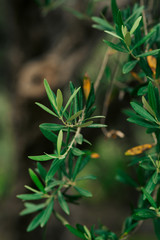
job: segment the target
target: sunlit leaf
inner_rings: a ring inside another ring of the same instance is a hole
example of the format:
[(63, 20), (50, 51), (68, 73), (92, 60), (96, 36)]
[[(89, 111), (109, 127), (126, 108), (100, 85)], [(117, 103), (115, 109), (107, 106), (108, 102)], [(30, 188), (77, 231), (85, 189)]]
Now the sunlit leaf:
[(135, 32), (139, 25), (142, 18), (142, 16), (140, 16), (140, 18), (139, 16), (133, 25), (130, 31), (131, 36), (134, 32)]
[(156, 72), (157, 60), (154, 56), (153, 56), (147, 56), (147, 60), (148, 64), (152, 71), (155, 76)]
[(100, 155), (97, 153), (93, 153), (89, 156), (91, 156), (91, 158), (95, 159), (100, 158)]
[(88, 75), (89, 74), (85, 74), (84, 78), (83, 79), (83, 90), (86, 101), (87, 100), (91, 89), (91, 81)]
[(130, 149), (125, 152), (125, 155), (129, 155), (132, 156), (140, 154), (149, 149), (153, 147), (153, 144), (142, 144), (144, 145), (139, 145)]

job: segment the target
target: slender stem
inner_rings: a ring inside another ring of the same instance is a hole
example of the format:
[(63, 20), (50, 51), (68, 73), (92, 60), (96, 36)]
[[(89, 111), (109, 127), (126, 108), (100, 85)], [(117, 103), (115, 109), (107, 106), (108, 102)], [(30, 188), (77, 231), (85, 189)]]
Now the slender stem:
[(109, 57), (109, 53), (111, 49), (112, 48), (108, 47), (103, 59), (100, 70), (99, 71), (99, 72), (94, 85), (95, 91), (96, 92), (100, 83), (100, 79), (101, 80), (105, 70), (105, 68), (107, 64)]
[[(106, 116), (109, 108), (111, 96), (112, 96), (112, 93), (116, 78), (116, 77), (118, 70), (118, 65), (116, 65), (116, 66), (112, 80), (112, 82), (111, 82), (109, 91), (106, 92), (104, 103), (102, 113), (102, 115)], [(106, 136), (104, 137), (108, 137), (113, 134), (109, 134), (112, 132), (114, 133), (119, 132), (120, 136), (122, 136), (123, 138), (124, 134), (122, 132), (113, 130), (109, 131), (108, 132), (106, 128), (101, 128), (103, 133)], [(105, 119), (101, 119), (101, 124), (104, 124), (105, 123)], [(120, 54), (118, 52), (118, 58)]]
[(141, 58), (137, 58), (133, 53), (129, 47), (129, 46), (126, 45), (130, 55), (135, 59), (139, 61), (140, 59)]

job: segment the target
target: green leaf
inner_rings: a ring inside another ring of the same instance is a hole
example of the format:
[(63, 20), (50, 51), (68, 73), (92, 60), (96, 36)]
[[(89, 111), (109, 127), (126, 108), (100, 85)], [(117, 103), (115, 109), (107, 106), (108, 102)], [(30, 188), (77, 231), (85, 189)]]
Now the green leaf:
[(131, 36), (134, 32), (135, 32), (139, 25), (142, 18), (142, 16), (140, 16), (140, 18), (139, 16), (133, 25), (130, 31)]
[(139, 60), (132, 60), (134, 61), (130, 61), (128, 62), (124, 65), (122, 70), (123, 74), (125, 74), (131, 71), (136, 65), (138, 61)]
[(62, 143), (63, 139), (63, 132), (61, 129), (58, 135), (57, 142), (57, 152), (60, 157)]
[(40, 103), (36, 102), (35, 104), (37, 105), (50, 114), (56, 117), (58, 117), (54, 112), (47, 107)]
[(107, 127), (107, 125), (103, 124), (93, 124), (87, 127), (92, 128), (100, 128)]
[(135, 44), (131, 50), (131, 51), (142, 45), (144, 42), (145, 44), (147, 40), (151, 38), (151, 37), (155, 32), (155, 30), (153, 30), (150, 32), (139, 41)]
[(78, 144), (82, 144), (83, 142), (83, 135), (82, 134), (78, 134), (75, 139)]
[(43, 194), (41, 193), (37, 193), (33, 194), (23, 194), (17, 195), (17, 198), (24, 200), (29, 200), (27, 201), (32, 200), (38, 200), (43, 198)]
[(58, 89), (57, 92), (57, 98), (56, 99), (58, 111), (60, 111), (62, 107), (63, 101), (63, 97), (62, 93), (60, 89)]
[(48, 97), (51, 103), (52, 105), (53, 103), (53, 106), (57, 109), (56, 103), (54, 98), (53, 93), (46, 79), (44, 79), (44, 84), (46, 91)]
[(105, 30), (104, 32), (107, 33), (112, 36), (121, 40), (123, 39), (120, 37), (120, 36), (113, 32)]
[(105, 30), (109, 29), (108, 30), (114, 31), (114, 29), (112, 25), (105, 19), (104, 19), (97, 17), (92, 17), (91, 19), (95, 22), (99, 24), (99, 25), (104, 27), (102, 28)]
[(38, 211), (42, 209), (46, 206), (45, 203), (40, 204), (26, 203), (25, 202), (25, 206), (26, 208), (20, 212), (20, 214), (21, 216), (33, 213), (34, 212)]
[(134, 21), (132, 20), (137, 19), (138, 16), (139, 18), (140, 13), (141, 15), (144, 8), (144, 6), (141, 6), (134, 11), (133, 12), (130, 16), (129, 14), (129, 17), (125, 20), (125, 24), (127, 24), (129, 22)]
[(62, 129), (63, 129), (67, 128), (63, 125), (59, 124), (47, 123), (42, 123), (44, 124), (40, 124), (40, 128), (43, 129), (50, 131), (58, 131)]
[(140, 87), (137, 93), (138, 96), (146, 95), (146, 94), (148, 91), (148, 87), (146, 86), (142, 86), (144, 87)]
[(73, 187), (83, 196), (88, 197), (92, 197), (92, 193), (86, 190), (76, 186)]
[(75, 126), (80, 127), (81, 127), (81, 128), (90, 126), (93, 122), (94, 121), (90, 121), (83, 123)]
[(46, 192), (47, 190), (47, 192), (54, 188), (55, 187), (60, 185), (64, 185), (66, 182), (65, 181), (57, 180), (52, 180), (54, 181), (50, 181), (45, 189)]
[(135, 117), (133, 118), (129, 118), (126, 120), (132, 123), (134, 123), (141, 126), (148, 128), (154, 128), (152, 129), (156, 128), (159, 128), (159, 126), (151, 123), (151, 122), (146, 121), (148, 120), (142, 119), (142, 118), (137, 116), (135, 119)]
[(37, 169), (42, 179), (45, 181), (45, 180), (47, 173), (46, 169), (38, 162), (37, 165)]
[(47, 174), (46, 178), (46, 182), (47, 182), (54, 177), (55, 174), (59, 168), (62, 163), (63, 163), (64, 159), (55, 159), (52, 163), (50, 168)]
[(45, 223), (46, 224), (50, 217), (52, 213), (54, 202), (54, 201), (55, 200), (51, 199), (48, 205), (44, 211), (43, 212), (42, 218), (41, 218), (40, 222), (40, 226), (43, 227), (44, 227)]
[(122, 32), (123, 36), (125, 36), (127, 32), (127, 27), (122, 25), (121, 29), (122, 27)]
[(131, 44), (131, 36), (129, 32), (127, 32), (124, 38), (125, 44), (129, 47)]
[(29, 232), (33, 230), (37, 227), (39, 226), (43, 216), (43, 211), (41, 212), (32, 220), (27, 228), (27, 232)]
[(116, 0), (111, 0), (112, 16), (113, 14), (114, 23), (118, 22), (117, 21), (117, 15), (119, 10), (117, 5)]
[(25, 188), (32, 192), (36, 193), (40, 193), (40, 191), (33, 188), (27, 185), (24, 185)]
[(86, 120), (99, 118), (104, 118), (106, 117), (101, 115), (99, 116), (95, 116), (87, 118)]
[(107, 45), (113, 49), (114, 49), (121, 52), (127, 53), (129, 52), (125, 49), (121, 47), (120, 46), (106, 40), (103, 40)]
[(142, 102), (144, 107), (152, 116), (156, 117), (156, 115), (152, 108), (151, 107), (146, 100), (144, 96), (142, 96)]
[(150, 82), (149, 81), (148, 88), (148, 97), (149, 103), (151, 107), (153, 110), (153, 111), (157, 112), (157, 103), (155, 93), (155, 88), (154, 88), (152, 83)]
[(85, 154), (86, 153), (81, 150), (77, 148), (73, 147), (71, 151), (72, 151), (72, 154), (76, 156), (80, 156)]
[(132, 102), (130, 103), (132, 107), (139, 115), (148, 120), (152, 122), (156, 122), (155, 118), (152, 117), (151, 114), (150, 114), (142, 107), (138, 104), (134, 102)]
[(68, 230), (73, 234), (81, 239), (86, 240), (87, 240), (83, 233), (82, 233), (78, 230), (72, 227), (71, 225), (67, 224), (65, 225)]
[(76, 95), (80, 89), (82, 87), (79, 87), (79, 88), (74, 91), (74, 92), (70, 97), (67, 103), (66, 104), (64, 110), (63, 108), (62, 116), (66, 110), (73, 99)]
[(40, 126), (40, 130), (45, 137), (50, 141), (54, 143), (58, 142), (57, 141), (57, 135), (56, 135), (52, 132), (41, 127)]
[[(155, 174), (156, 176), (157, 174), (155, 171), (154, 173), (147, 183), (145, 187), (145, 189), (150, 195), (154, 190), (156, 185), (153, 180), (155, 178)], [(146, 198), (145, 194), (143, 197), (143, 200), (147, 199)]]
[(76, 179), (76, 181), (90, 180), (96, 180), (97, 177), (92, 175), (85, 175), (87, 176), (83, 176)]
[(36, 161), (47, 161), (55, 158), (57, 156), (53, 154), (49, 154), (51, 155), (44, 155), (32, 156), (28, 156), (28, 158)]
[(68, 205), (63, 196), (61, 192), (62, 191), (58, 191), (58, 200), (61, 207), (65, 213), (69, 215), (70, 213)]
[(156, 216), (156, 215), (155, 211), (148, 209), (139, 209), (134, 211), (136, 212), (133, 214), (133, 218), (139, 220), (144, 220), (142, 219), (146, 220), (144, 219), (155, 218)]
[(84, 110), (81, 110), (79, 111), (73, 115), (69, 118), (68, 117), (67, 122), (69, 122), (75, 119), (81, 115), (83, 111)]
[(82, 161), (82, 154), (77, 160), (76, 162), (72, 176), (73, 181), (74, 181), (76, 177), (79, 172)]
[(138, 184), (127, 174), (123, 171), (121, 170), (119, 170), (117, 175), (116, 176), (116, 180), (120, 181), (121, 182), (129, 185), (135, 188), (139, 187), (138, 186)]
[(141, 54), (136, 56), (137, 57), (144, 57), (152, 55), (156, 55), (159, 54), (160, 50), (160, 49), (155, 49), (157, 50), (154, 50), (147, 52)]
[(44, 187), (40, 180), (39, 179), (32, 169), (29, 168), (29, 174), (32, 180), (38, 188), (40, 191), (44, 192)]
[(142, 188), (142, 190), (148, 201), (150, 202), (151, 206), (155, 208), (156, 210), (157, 206), (154, 200), (150, 194), (145, 190), (147, 189)]

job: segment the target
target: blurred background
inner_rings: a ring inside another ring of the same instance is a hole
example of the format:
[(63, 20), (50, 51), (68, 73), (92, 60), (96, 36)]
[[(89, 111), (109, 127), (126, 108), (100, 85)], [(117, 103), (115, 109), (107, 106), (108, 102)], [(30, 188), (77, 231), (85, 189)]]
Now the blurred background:
[[(70, 80), (77, 86), (82, 85), (83, 77), (86, 71), (94, 83), (101, 66), (107, 47), (103, 42), (104, 33), (93, 28), (91, 19), (83, 16), (87, 9), (91, 11), (94, 16), (99, 16), (102, 9), (108, 21), (112, 22), (110, 7), (110, 0), (96, 1), (93, 9), (88, 8), (91, 1), (83, 0), (54, 1), (53, 6), (47, 4), (51, 1), (37, 0), (0, 0), (0, 128), (0, 240), (13, 240), (42, 239), (42, 230), (38, 229), (30, 233), (26, 233), (26, 227), (33, 216), (20, 217), (19, 213), (23, 208), (23, 203), (15, 196), (25, 192), (24, 185), (29, 184), (28, 167), (34, 167), (33, 161), (29, 160), (26, 156), (52, 151), (53, 146), (41, 134), (38, 127), (41, 122), (54, 122), (55, 120), (35, 105), (35, 101), (48, 105), (43, 83), (45, 77), (55, 92), (60, 87), (67, 98), (69, 89), (68, 84)], [(139, 144), (149, 143), (153, 141), (143, 129), (128, 123), (122, 110), (129, 107), (130, 95), (119, 91), (118, 87), (127, 81), (132, 87), (132, 78), (130, 74), (123, 76), (121, 70), (124, 59), (115, 54), (109, 58), (108, 65), (97, 92), (97, 113), (101, 115), (106, 92), (110, 90), (110, 82), (115, 70), (115, 66), (119, 66), (114, 76), (119, 84), (114, 88), (107, 113), (106, 120), (108, 131), (113, 129), (120, 130), (125, 134), (125, 138), (106, 138), (100, 130), (90, 131), (85, 132), (86, 136), (93, 144), (89, 149), (100, 154), (100, 159), (93, 159), (84, 171), (97, 176), (97, 180), (93, 182), (88, 181), (86, 189), (91, 190), (93, 194), (93, 199), (84, 199), (79, 206), (70, 206), (71, 210), (69, 221), (74, 225), (78, 223), (90, 226), (94, 224), (102, 223), (116, 233), (120, 233), (123, 220), (130, 214), (130, 206), (136, 204), (137, 194), (132, 188), (117, 181), (115, 177), (118, 170), (123, 169), (135, 177), (128, 166), (128, 158), (123, 155), (127, 149)], [(72, 240), (77, 239), (66, 230), (52, 217), (47, 228), (47, 240)], [(131, 239), (138, 240), (154, 240), (152, 223), (148, 220)], [(146, 0), (145, 5), (149, 9), (147, 17), (151, 18), (151, 12), (158, 20), (159, 2)], [(140, 4), (140, 1), (118, 0), (118, 7), (123, 8), (136, 3)]]

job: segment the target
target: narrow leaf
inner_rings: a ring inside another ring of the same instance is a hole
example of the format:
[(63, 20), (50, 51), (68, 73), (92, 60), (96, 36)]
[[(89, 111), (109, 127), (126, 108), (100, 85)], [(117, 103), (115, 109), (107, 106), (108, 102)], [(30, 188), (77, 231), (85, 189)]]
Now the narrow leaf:
[(116, 50), (122, 52), (127, 53), (129, 52), (125, 49), (121, 47), (120, 46), (106, 40), (103, 40), (108, 46)]
[(144, 106), (144, 107), (152, 116), (156, 117), (156, 115), (152, 108), (151, 107), (146, 100), (144, 96), (142, 96), (142, 102)]
[(127, 32), (124, 38), (125, 44), (129, 47), (131, 44), (131, 36), (129, 32)]
[(119, 39), (122, 40), (123, 40), (120, 36), (113, 32), (105, 30), (104, 32), (108, 33), (109, 35), (114, 36), (114, 37)]
[(130, 61), (126, 63), (123, 67), (122, 72), (125, 74), (131, 71), (132, 69), (133, 71), (133, 69), (136, 65), (138, 61), (139, 60), (132, 60), (134, 61)]
[(117, 19), (117, 15), (119, 10), (117, 5), (116, 0), (111, 0), (112, 16), (113, 14), (114, 23), (116, 23)]
[(50, 217), (52, 213), (54, 202), (54, 201), (52, 198), (51, 200), (46, 208), (43, 212), (42, 218), (41, 218), (40, 222), (40, 226), (43, 227), (44, 227), (45, 223), (46, 224)]
[(47, 182), (51, 179), (52, 179), (55, 174), (59, 168), (63, 161), (64, 160), (56, 159), (52, 162), (52, 163), (50, 168), (47, 174), (46, 178), (46, 182)]
[(139, 25), (142, 18), (142, 16), (138, 17), (138, 18), (133, 25), (130, 31), (131, 36), (134, 32), (135, 32)]
[(40, 204), (26, 203), (25, 202), (25, 206), (26, 208), (20, 212), (20, 214), (21, 216), (33, 213), (34, 212), (38, 211), (44, 208), (45, 207), (45, 203)]
[(155, 118), (152, 118), (154, 117), (150, 115), (152, 114), (150, 114), (142, 107), (138, 104), (134, 102), (132, 102), (130, 103), (133, 109), (141, 116), (146, 119), (147, 119), (152, 122), (156, 122)]
[(86, 190), (76, 186), (73, 187), (82, 195), (86, 197), (92, 197), (92, 193)]
[(135, 44), (131, 50), (133, 50), (140, 46), (144, 43), (146, 43), (147, 40), (151, 38), (151, 37), (155, 32), (155, 30), (153, 30), (150, 32), (139, 41)]
[(59, 156), (61, 152), (62, 141), (63, 139), (63, 132), (61, 129), (58, 135), (57, 142), (57, 152)]
[(72, 150), (73, 155), (78, 156), (84, 155), (85, 153), (81, 150), (77, 148), (73, 147)]
[(62, 93), (60, 89), (58, 89), (57, 92), (57, 98), (56, 99), (58, 111), (60, 111), (63, 103), (63, 97)]
[(29, 232), (33, 230), (40, 225), (41, 220), (43, 216), (43, 211), (41, 211), (31, 222), (27, 228), (27, 232)]
[(151, 206), (155, 208), (156, 210), (157, 206), (154, 200), (150, 194), (143, 188), (142, 189), (142, 190), (148, 201), (150, 202)]
[(67, 224), (65, 225), (68, 230), (73, 234), (81, 239), (86, 240), (87, 240), (83, 233), (76, 229), (71, 226), (72, 225)]
[(37, 200), (42, 199), (43, 195), (42, 193), (37, 193), (33, 194), (23, 194), (17, 195), (17, 198), (24, 200), (29, 200), (27, 201), (32, 200)]
[(28, 158), (36, 161), (47, 161), (52, 159), (55, 158), (55, 155), (49, 154), (51, 155), (44, 155), (32, 156), (28, 156)]
[(62, 129), (63, 129), (67, 128), (63, 125), (59, 124), (48, 123), (44, 123), (40, 125), (40, 127), (41, 129), (45, 129), (49, 131), (58, 131)]
[(80, 89), (82, 87), (79, 87), (79, 88), (74, 91), (74, 92), (70, 97), (67, 103), (66, 104), (64, 109), (63, 110), (62, 116), (66, 110), (73, 99), (76, 95)]
[(66, 201), (65, 200), (61, 192), (62, 191), (58, 191), (58, 200), (61, 207), (65, 213), (69, 215), (69, 212), (70, 214), (69, 208)]
[(54, 98), (53, 93), (46, 79), (44, 79), (44, 84), (46, 91), (46, 92), (51, 103), (51, 105), (52, 103), (54, 107), (57, 108), (56, 103)]
[(36, 102), (35, 104), (37, 105), (50, 114), (56, 117), (58, 117), (54, 112), (47, 107), (40, 103)]
[(43, 185), (37, 176), (32, 169), (29, 169), (29, 174), (32, 180), (39, 189), (40, 191), (44, 192), (44, 186)]
[(157, 50), (154, 50), (147, 52), (141, 54), (136, 56), (137, 57), (144, 57), (152, 55), (156, 55), (159, 54), (160, 50), (160, 49), (155, 49)]
[(81, 115), (83, 111), (84, 110), (81, 110), (79, 111), (73, 115), (69, 118), (68, 117), (67, 122), (69, 122), (75, 119)]
[(104, 27), (106, 31), (107, 29), (113, 31), (114, 31), (114, 29), (112, 25), (105, 19), (104, 19), (97, 17), (92, 17), (91, 19), (95, 22), (99, 24), (99, 25)]

